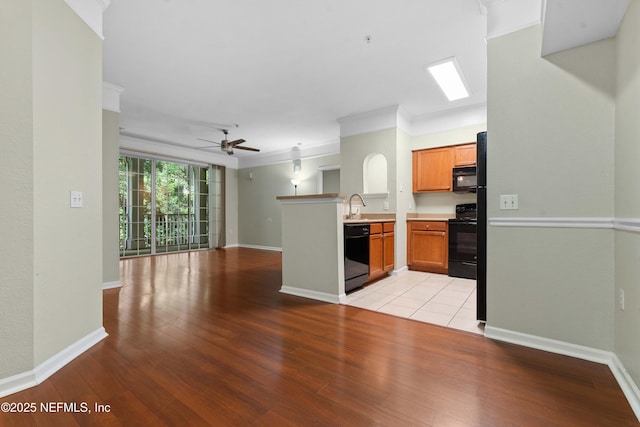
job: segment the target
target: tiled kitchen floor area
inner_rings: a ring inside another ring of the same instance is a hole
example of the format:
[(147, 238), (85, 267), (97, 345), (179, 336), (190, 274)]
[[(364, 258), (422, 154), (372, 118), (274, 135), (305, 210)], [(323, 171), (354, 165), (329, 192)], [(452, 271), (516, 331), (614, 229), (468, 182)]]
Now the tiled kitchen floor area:
[(411, 271), (406, 271), (394, 276), (390, 276), (347, 295), (345, 304), (424, 322), (440, 325), (475, 333), (483, 334), (483, 325), (476, 320), (476, 281), (462, 278), (454, 278), (444, 275)]

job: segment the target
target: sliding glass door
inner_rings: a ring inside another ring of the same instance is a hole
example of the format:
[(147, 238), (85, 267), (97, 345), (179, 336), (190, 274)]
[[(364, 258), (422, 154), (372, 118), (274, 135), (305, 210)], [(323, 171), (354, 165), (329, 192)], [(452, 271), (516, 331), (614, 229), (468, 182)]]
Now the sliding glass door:
[(159, 160), (120, 156), (120, 253), (122, 257), (210, 248), (223, 246), (224, 213), (223, 200), (224, 168), (215, 166), (205, 167)]

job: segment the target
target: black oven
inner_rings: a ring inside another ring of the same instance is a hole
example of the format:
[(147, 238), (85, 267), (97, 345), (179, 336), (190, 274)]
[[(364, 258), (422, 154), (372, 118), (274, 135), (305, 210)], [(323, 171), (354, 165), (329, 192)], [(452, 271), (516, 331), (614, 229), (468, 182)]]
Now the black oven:
[(448, 275), (452, 277), (458, 277), (472, 279), (477, 279), (477, 233), (476, 204), (463, 204), (456, 206), (456, 219), (449, 219), (449, 248)]
[(477, 190), (477, 179), (476, 166), (470, 166), (468, 167), (457, 167), (453, 168), (452, 172), (453, 186), (453, 191), (459, 193), (466, 193), (470, 192), (475, 193)]

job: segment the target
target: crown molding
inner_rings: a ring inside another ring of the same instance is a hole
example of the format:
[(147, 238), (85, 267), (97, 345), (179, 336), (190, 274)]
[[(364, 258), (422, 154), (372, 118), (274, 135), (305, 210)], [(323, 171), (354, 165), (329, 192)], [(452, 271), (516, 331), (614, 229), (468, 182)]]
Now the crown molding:
[(538, 24), (542, 23), (542, 16), (543, 0), (480, 0), (481, 8), (486, 11), (487, 19), (487, 39), (495, 38)]
[(124, 88), (103, 81), (103, 89), (102, 108), (108, 110), (115, 112), (120, 113), (120, 96), (124, 90)]
[(306, 147), (303, 146), (294, 148), (270, 152), (239, 158), (238, 169), (263, 166), (281, 163), (290, 162), (296, 159), (302, 159), (326, 156), (340, 154), (340, 142), (336, 140), (326, 144)]
[(109, 7), (111, 0), (65, 0), (65, 3), (90, 27), (101, 39), (105, 39), (102, 32), (103, 26), (102, 19), (104, 11)]
[(195, 149), (171, 140), (130, 132), (120, 131), (120, 150), (129, 153), (137, 153), (165, 159), (182, 160), (199, 164), (211, 164), (223, 166), (233, 169), (238, 169), (238, 158), (233, 156), (224, 155), (224, 156)]
[(399, 128), (409, 134), (409, 129), (402, 129), (401, 126), (409, 124), (405, 117), (406, 113), (402, 112), (398, 105), (394, 105), (374, 110), (355, 114), (336, 119), (340, 126), (340, 138), (371, 132), (395, 128)]
[(414, 117), (411, 119), (410, 126), (411, 131), (409, 135), (414, 136), (434, 133), (447, 131), (475, 125), (487, 124), (487, 103), (481, 103), (472, 105)]

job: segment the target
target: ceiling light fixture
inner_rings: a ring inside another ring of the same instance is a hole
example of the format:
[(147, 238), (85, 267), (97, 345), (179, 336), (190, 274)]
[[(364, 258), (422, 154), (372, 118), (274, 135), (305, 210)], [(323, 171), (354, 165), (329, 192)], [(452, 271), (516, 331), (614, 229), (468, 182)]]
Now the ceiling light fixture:
[(460, 99), (469, 97), (470, 95), (469, 91), (465, 83), (459, 66), (455, 57), (452, 57), (433, 64), (427, 67), (427, 69), (431, 74), (447, 97), (449, 101), (454, 101)]

